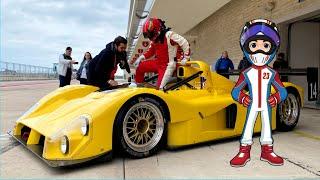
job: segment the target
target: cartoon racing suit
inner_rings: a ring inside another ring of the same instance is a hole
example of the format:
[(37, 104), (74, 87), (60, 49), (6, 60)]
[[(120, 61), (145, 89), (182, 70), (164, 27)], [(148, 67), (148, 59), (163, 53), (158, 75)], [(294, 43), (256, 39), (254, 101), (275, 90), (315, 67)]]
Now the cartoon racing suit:
[(190, 55), (190, 47), (188, 42), (186, 39), (172, 31), (169, 31), (165, 34), (163, 43), (159, 42), (151, 42), (148, 51), (143, 54), (146, 60), (154, 56), (154, 59), (143, 61), (140, 63), (136, 71), (136, 75), (135, 80), (138, 83), (142, 83), (144, 80), (144, 74), (147, 72), (151, 72), (158, 73), (157, 87), (161, 89), (166, 85), (173, 73), (176, 69), (176, 65), (175, 58), (177, 54), (177, 50), (179, 46), (180, 46), (184, 53), (184, 59), (189, 59)]
[[(231, 94), (232, 94), (233, 99), (237, 101), (241, 104), (243, 104), (245, 99), (246, 98), (250, 97), (251, 101), (248, 107), (247, 112), (246, 121), (243, 132), (240, 142), (242, 144), (247, 144), (251, 145), (253, 143), (252, 139), (253, 131), (256, 119), (259, 112), (260, 112), (262, 126), (261, 133), (260, 142), (262, 145), (267, 144), (273, 144), (273, 141), (271, 131), (271, 110), (272, 108), (268, 100), (270, 97), (274, 99), (277, 104), (284, 100), (287, 96), (287, 92), (281, 81), (277, 72), (268, 66), (257, 66), (253, 65), (243, 71), (242, 71), (236, 84)], [(247, 84), (249, 88), (249, 96), (242, 91)], [(270, 95), (271, 85), (275, 88), (276, 92), (275, 94)]]

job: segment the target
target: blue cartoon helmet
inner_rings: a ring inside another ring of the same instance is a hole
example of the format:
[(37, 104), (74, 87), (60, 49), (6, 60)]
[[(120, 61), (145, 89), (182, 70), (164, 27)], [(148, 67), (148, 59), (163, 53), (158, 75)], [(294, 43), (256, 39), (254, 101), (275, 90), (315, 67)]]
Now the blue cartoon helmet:
[(253, 64), (257, 66), (261, 66), (269, 64), (273, 59), (280, 45), (280, 38), (278, 30), (275, 24), (269, 20), (261, 19), (256, 19), (246, 23), (241, 33), (240, 38), (240, 45), (242, 50), (249, 61)]

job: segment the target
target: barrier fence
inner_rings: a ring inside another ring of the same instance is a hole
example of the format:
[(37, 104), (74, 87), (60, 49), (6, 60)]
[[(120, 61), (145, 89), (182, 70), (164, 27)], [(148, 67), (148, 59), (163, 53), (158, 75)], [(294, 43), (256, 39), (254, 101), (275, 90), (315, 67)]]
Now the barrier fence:
[(52, 68), (37, 66), (22, 64), (17, 63), (5, 62), (1, 61), (0, 64), (0, 81), (5, 81), (26, 80), (38, 80), (55, 79), (57, 78), (57, 74), (55, 70)]

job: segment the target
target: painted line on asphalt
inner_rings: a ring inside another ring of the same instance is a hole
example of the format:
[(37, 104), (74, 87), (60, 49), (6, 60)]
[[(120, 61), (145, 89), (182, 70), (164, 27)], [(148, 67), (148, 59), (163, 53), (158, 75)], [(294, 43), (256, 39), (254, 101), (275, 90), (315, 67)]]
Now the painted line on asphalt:
[(301, 163), (299, 162), (293, 162), (295, 161), (288, 159), (290, 158), (283, 158), (290, 163), (299, 167), (317, 176), (320, 176), (319, 172), (315, 171), (312, 170), (307, 167)]
[(303, 136), (301, 137), (306, 137), (312, 139), (320, 141), (320, 136), (313, 135), (305, 132), (299, 131), (294, 130), (293, 132), (298, 135)]
[(125, 180), (126, 178), (125, 164), (125, 158), (121, 159), (123, 160), (123, 165), (122, 163), (123, 167), (123, 179)]
[(9, 134), (1, 134), (0, 136), (0, 140), (4, 140), (8, 141), (9, 140), (10, 142), (6, 144), (2, 145), (1, 146), (0, 151), (0, 155), (10, 150), (19, 145), (20, 145), (20, 143), (16, 141), (12, 138), (11, 137)]
[(19, 145), (20, 145), (20, 143), (16, 141), (15, 141), (13, 142), (12, 142), (7, 145), (4, 146), (6, 147), (1, 147), (0, 151), (0, 155), (10, 150)]

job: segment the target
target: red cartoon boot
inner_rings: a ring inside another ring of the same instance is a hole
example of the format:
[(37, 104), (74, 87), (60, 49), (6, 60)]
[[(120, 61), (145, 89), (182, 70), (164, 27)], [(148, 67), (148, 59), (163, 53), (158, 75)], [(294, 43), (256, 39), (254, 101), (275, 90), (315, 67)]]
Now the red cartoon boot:
[(238, 154), (230, 161), (230, 165), (234, 167), (241, 167), (245, 166), (248, 161), (250, 161), (250, 155), (251, 145), (240, 145), (240, 149)]
[(273, 152), (273, 145), (261, 145), (261, 155), (260, 160), (267, 162), (272, 165), (276, 166), (280, 166), (284, 164), (283, 158), (277, 155)]

